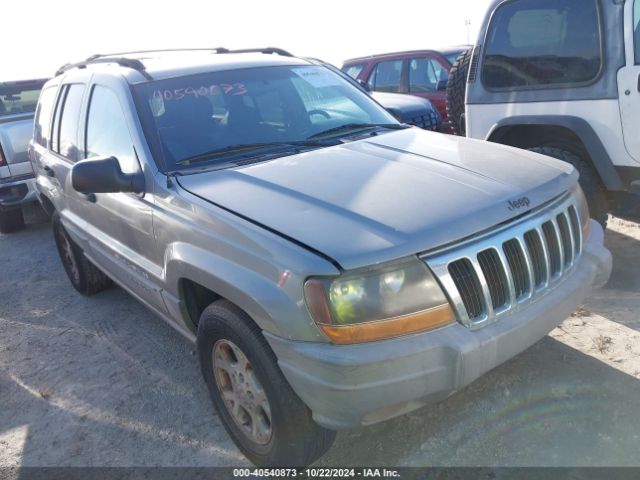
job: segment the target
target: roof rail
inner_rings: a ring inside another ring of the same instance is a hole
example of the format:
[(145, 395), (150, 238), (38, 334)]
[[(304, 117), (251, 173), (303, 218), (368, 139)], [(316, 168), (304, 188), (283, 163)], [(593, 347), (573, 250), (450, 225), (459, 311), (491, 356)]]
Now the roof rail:
[(276, 54), (281, 56), (294, 57), (291, 53), (285, 50), (279, 48), (271, 47), (265, 48), (255, 48), (243, 49), (231, 50), (220, 48), (217, 50), (223, 50), (216, 53), (253, 53)]
[(95, 54), (81, 62), (65, 64), (57, 70), (55, 76), (57, 76), (73, 68), (86, 68), (88, 65), (102, 63), (115, 63), (121, 66), (139, 71), (146, 79), (151, 80), (151, 76), (146, 72), (145, 67), (141, 60), (124, 56), (152, 53), (173, 52), (206, 51), (217, 54), (242, 53), (256, 53), (273, 54), (290, 57), (294, 57), (291, 53), (282, 49), (273, 47), (261, 48), (255, 48), (231, 50), (223, 47), (217, 47), (215, 48), (190, 48), (168, 49), (144, 50), (133, 51), (108, 54)]
[(122, 52), (106, 54), (96, 54), (89, 57), (86, 61), (88, 62), (99, 58), (116, 57), (121, 57), (129, 55), (134, 55), (152, 53), (175, 52), (181, 52), (200, 51), (209, 52), (217, 54), (236, 53), (256, 53), (275, 54), (292, 57), (293, 55), (288, 51), (278, 48), (273, 47), (230, 50), (230, 49), (222, 47), (210, 48), (187, 48), (161, 49), (143, 50)]
[(111, 57), (118, 57), (122, 56), (152, 53), (173, 52), (205, 51), (209, 51), (215, 53), (227, 53), (228, 49), (222, 47), (210, 48), (203, 48), (186, 48), (164, 49), (154, 49), (146, 50), (128, 51), (115, 53), (103, 54), (96, 54), (89, 57), (87, 61), (93, 60), (98, 58)]

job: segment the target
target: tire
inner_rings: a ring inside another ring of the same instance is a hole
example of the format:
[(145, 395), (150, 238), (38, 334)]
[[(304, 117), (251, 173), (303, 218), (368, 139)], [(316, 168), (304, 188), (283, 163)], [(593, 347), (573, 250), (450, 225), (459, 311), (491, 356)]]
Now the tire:
[(448, 118), (452, 129), (456, 135), (462, 136), (466, 136), (465, 115), (465, 107), (466, 87), (469, 68), (473, 52), (472, 48), (461, 54), (453, 65), (449, 73), (449, 77), (446, 92), (446, 106)]
[(6, 234), (15, 232), (23, 229), (25, 225), (23, 212), (21, 208), (13, 208), (8, 210), (0, 210), (0, 233)]
[(548, 146), (539, 146), (541, 147), (529, 148), (528, 150), (564, 161), (574, 166), (579, 173), (579, 182), (585, 194), (589, 208), (591, 218), (597, 221), (606, 229), (608, 218), (609, 205), (606, 190), (600, 179), (599, 175), (591, 165), (578, 154), (564, 149), (560, 147)]
[(86, 296), (90, 296), (109, 288), (113, 285), (113, 281), (87, 259), (82, 250), (69, 236), (63, 226), (57, 213), (54, 213), (52, 217), (53, 232), (56, 245), (60, 258), (69, 279), (76, 290), (80, 293)]
[[(207, 307), (200, 317), (197, 340), (200, 365), (215, 408), (226, 430), (240, 450), (258, 467), (302, 467), (307, 466), (324, 454), (333, 444), (336, 432), (324, 428), (315, 423), (308, 408), (293, 391), (277, 365), (277, 360), (259, 328), (245, 312), (226, 300), (218, 300)], [(253, 436), (248, 429), (258, 432)]]

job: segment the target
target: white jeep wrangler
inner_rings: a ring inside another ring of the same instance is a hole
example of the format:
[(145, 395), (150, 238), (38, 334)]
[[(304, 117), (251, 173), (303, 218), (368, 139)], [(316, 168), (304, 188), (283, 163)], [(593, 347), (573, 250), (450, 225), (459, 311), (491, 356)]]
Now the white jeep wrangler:
[(455, 119), (451, 122), (460, 134), (535, 151), (570, 162), (580, 173), (580, 183), (587, 196), (592, 217), (606, 226), (608, 212), (637, 215), (639, 197), (628, 192), (640, 191), (640, 137), (638, 130), (640, 119), (640, 0), (496, 0), (487, 11), (475, 47), (461, 56), (453, 69), (448, 90), (449, 108)]

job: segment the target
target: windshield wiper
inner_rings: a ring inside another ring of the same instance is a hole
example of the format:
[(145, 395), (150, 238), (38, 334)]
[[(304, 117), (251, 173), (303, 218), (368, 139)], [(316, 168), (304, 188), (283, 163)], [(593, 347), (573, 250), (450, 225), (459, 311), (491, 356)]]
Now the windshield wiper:
[(393, 130), (397, 130), (409, 128), (409, 125), (401, 124), (381, 124), (359, 123), (349, 123), (322, 131), (311, 136), (307, 139), (313, 139), (339, 133), (364, 130), (374, 128), (384, 128)]
[(289, 147), (305, 147), (316, 148), (335, 145), (335, 142), (330, 142), (319, 140), (309, 140), (295, 141), (242, 144), (235, 145), (213, 150), (189, 157), (176, 161), (177, 165), (190, 165), (190, 164), (213, 159), (229, 155), (233, 155), (243, 153), (247, 153), (268, 148)]

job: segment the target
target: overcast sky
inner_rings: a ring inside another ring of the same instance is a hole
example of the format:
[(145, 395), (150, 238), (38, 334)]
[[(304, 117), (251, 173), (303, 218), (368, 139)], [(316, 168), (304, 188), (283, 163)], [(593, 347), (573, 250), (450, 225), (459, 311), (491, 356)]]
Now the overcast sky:
[(391, 2), (340, 0), (244, 0), (222, 1), (181, 0), (171, 2), (143, 0), (30, 0), (24, 0), (13, 14), (4, 8), (0, 30), (3, 40), (0, 44), (0, 81), (51, 76), (60, 65), (85, 58), (90, 54), (154, 48), (213, 47), (241, 48), (277, 45), (297, 55), (318, 57), (340, 66), (343, 60), (356, 56), (400, 50), (459, 45), (467, 42), (466, 19), (471, 20), (470, 34), (473, 41), (490, 0), (410, 0)]

